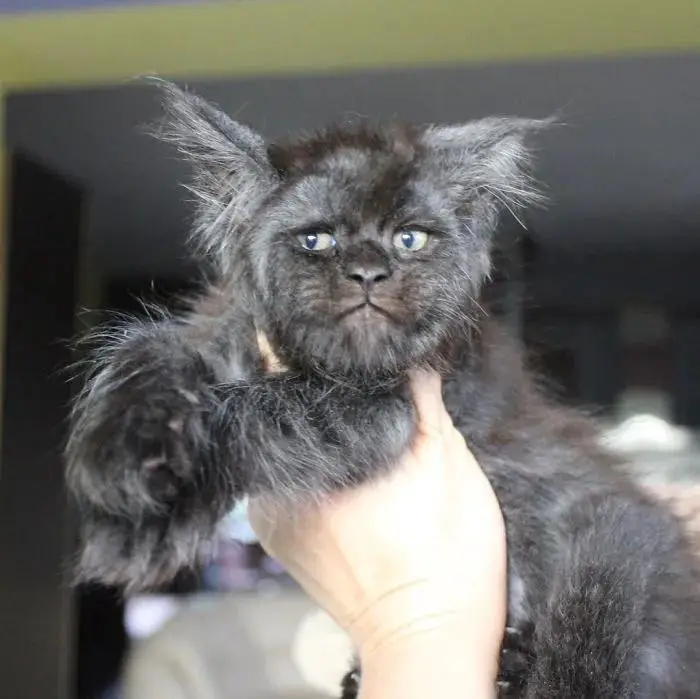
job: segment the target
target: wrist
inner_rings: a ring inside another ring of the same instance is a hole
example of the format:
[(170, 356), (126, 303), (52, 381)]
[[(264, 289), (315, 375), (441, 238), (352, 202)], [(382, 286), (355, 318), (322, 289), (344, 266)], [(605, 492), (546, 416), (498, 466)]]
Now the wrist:
[(496, 692), (495, 684), (498, 670), (498, 652), (481, 644), (473, 635), (460, 631), (440, 628), (398, 638), (372, 649), (364, 649), (360, 655), (362, 671), (361, 699), (422, 699), (426, 696), (439, 696), (445, 699), (460, 699), (466, 695), (474, 699), (494, 699)]
[[(398, 651), (402, 653), (409, 651), (414, 653), (430, 644), (437, 644), (449, 652), (455, 645), (462, 657), (468, 652), (471, 657), (480, 658), (483, 665), (492, 666), (495, 672), (502, 642), (505, 623), (505, 605), (493, 605), (482, 603), (475, 605), (466, 604), (463, 595), (429, 581), (405, 585), (383, 595), (362, 613), (344, 625), (360, 655), (370, 658)], [(478, 595), (478, 599), (485, 599), (487, 595)]]

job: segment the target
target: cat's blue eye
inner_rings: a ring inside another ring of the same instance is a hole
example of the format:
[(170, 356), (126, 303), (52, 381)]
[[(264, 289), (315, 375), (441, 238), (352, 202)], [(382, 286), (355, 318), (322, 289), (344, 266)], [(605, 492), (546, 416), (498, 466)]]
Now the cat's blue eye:
[(320, 251), (327, 250), (335, 246), (336, 242), (333, 236), (324, 232), (314, 232), (299, 235), (298, 240), (302, 247), (306, 250), (315, 252)]
[(399, 249), (413, 252), (421, 249), (427, 244), (429, 236), (426, 232), (418, 230), (405, 230), (395, 233), (393, 240), (393, 245)]

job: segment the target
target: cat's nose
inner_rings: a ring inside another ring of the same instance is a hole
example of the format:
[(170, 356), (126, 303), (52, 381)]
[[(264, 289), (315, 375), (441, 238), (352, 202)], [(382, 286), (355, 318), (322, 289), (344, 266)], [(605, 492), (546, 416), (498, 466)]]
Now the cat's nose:
[(360, 284), (363, 288), (367, 289), (371, 288), (374, 284), (387, 280), (391, 275), (391, 271), (386, 263), (380, 260), (355, 260), (348, 263), (345, 268), (345, 273), (347, 278)]

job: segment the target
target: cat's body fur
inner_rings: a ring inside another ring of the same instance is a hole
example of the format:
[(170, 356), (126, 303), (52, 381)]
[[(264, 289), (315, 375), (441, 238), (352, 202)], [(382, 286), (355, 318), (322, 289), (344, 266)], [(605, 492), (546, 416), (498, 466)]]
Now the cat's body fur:
[[(85, 577), (134, 588), (161, 581), (195, 561), (221, 518), (241, 495), (265, 491), (296, 501), (354, 485), (392, 466), (412, 441), (415, 414), (405, 387), (408, 366), (432, 365), (443, 373), (445, 404), (496, 490), (507, 522), (510, 567), (509, 625), (529, 637), (524, 650), (531, 663), (510, 684), (510, 695), (535, 698), (685, 699), (700, 693), (700, 591), (695, 562), (681, 525), (664, 507), (647, 498), (597, 444), (595, 428), (583, 418), (548, 402), (530, 379), (517, 346), (478, 306), (479, 290), (488, 271), (492, 235), (499, 207), (525, 204), (531, 197), (521, 136), (537, 124), (499, 119), (443, 129), (340, 129), (288, 146), (266, 146), (256, 134), (228, 120), (205, 104), (168, 87), (179, 147), (199, 165), (202, 206), (199, 241), (216, 262), (217, 285), (204, 294), (191, 315), (130, 324), (113, 337), (76, 405), (67, 453), (69, 482), (83, 508), (85, 525), (81, 569)], [(256, 349), (254, 318), (289, 371), (266, 377)], [(332, 227), (336, 241), (329, 251), (298, 250), (295, 239), (306, 245)], [(425, 229), (431, 229), (425, 252), (402, 249)]]

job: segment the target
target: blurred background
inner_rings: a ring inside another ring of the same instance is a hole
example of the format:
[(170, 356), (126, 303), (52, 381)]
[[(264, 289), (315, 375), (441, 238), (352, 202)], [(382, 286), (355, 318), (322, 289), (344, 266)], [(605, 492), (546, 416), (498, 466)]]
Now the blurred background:
[[(564, 401), (593, 408), (609, 426), (607, 441), (636, 460), (642, 479), (691, 483), (700, 479), (700, 6), (696, 0), (584, 0), (576, 4), (551, 0), (241, 0), (162, 2), (155, 0), (0, 0), (0, 207), (2, 303), (2, 440), (0, 467), (0, 694), (8, 699), (278, 698), (335, 696), (348, 648), (254, 541), (240, 511), (224, 523), (212, 565), (155, 594), (123, 602), (114, 590), (69, 586), (68, 568), (75, 541), (75, 520), (63, 492), (60, 450), (72, 387), (60, 370), (74, 359), (66, 342), (75, 332), (101, 319), (103, 309), (139, 312), (138, 296), (163, 300), (190, 288), (195, 278), (184, 243), (192, 213), (186, 190), (188, 172), (172, 150), (144, 135), (143, 128), (161, 118), (156, 93), (132, 79), (149, 72), (180, 81), (272, 138), (352, 114), (451, 123), (494, 114), (540, 117), (558, 112), (566, 123), (540, 139), (538, 176), (548, 186), (551, 206), (528, 216), (525, 230), (506, 220), (495, 292), (498, 309), (537, 357), (538, 366)], [(199, 654), (183, 671), (184, 648), (196, 646)]]

